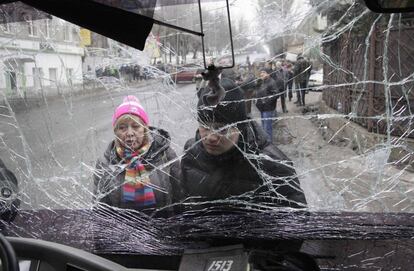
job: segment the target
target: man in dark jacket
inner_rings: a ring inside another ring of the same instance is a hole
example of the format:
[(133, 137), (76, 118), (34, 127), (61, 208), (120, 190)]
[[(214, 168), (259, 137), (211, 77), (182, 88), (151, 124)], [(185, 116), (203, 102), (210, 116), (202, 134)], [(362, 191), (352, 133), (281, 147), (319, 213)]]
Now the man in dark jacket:
[(221, 74), (221, 77), (224, 78), (228, 78), (234, 81), (236, 81), (238, 77), (238, 76), (235, 70), (233, 69), (235, 68), (230, 68), (228, 69), (224, 69)]
[(283, 69), (282, 64), (282, 63), (278, 61), (275, 66), (274, 75), (274, 79), (278, 86), (278, 93), (281, 95), (278, 95), (278, 100), (280, 97), (282, 109), (283, 114), (284, 113), (288, 113), (288, 112), (286, 108), (286, 98), (287, 80), (288, 82), (287, 75), (288, 77), (287, 72)]
[(297, 58), (297, 61), (294, 68), (295, 86), (297, 93), (297, 99), (296, 103), (300, 106), (305, 106), (305, 97), (307, 86), (307, 82), (308, 80), (310, 75), (311, 65), (303, 56), (299, 55)]
[(242, 92), (231, 80), (222, 79), (220, 83), (225, 90), (225, 96), (217, 103), (211, 104), (206, 101), (217, 101), (209, 90), (205, 89), (198, 102), (198, 116), (199, 128), (196, 133), (195, 138), (188, 140), (185, 146), (185, 152), (181, 161), (183, 194), (194, 199), (209, 200), (232, 199), (241, 202), (247, 202), (260, 203), (264, 205), (302, 208), (306, 207), (305, 197), (291, 162), (285, 154), (267, 140), (267, 136), (259, 125), (247, 117)]
[(252, 100), (255, 94), (256, 83), (256, 79), (253, 72), (249, 70), (247, 70), (242, 76), (241, 80), (239, 83), (240, 88), (243, 90), (246, 107), (246, 112), (249, 117), (251, 113), (251, 110)]
[(281, 81), (275, 81), (271, 76), (272, 70), (264, 68), (260, 72), (261, 83), (259, 81), (259, 89), (256, 94), (257, 98), (256, 105), (261, 114), (262, 126), (266, 132), (268, 136), (269, 141), (272, 142), (272, 135), (273, 137), (272, 128), (273, 118), (276, 117), (276, 106), (278, 95), (278, 89), (283, 87)]
[(293, 97), (292, 88), (293, 90), (293, 79), (294, 81), (293, 67), (291, 63), (288, 63), (286, 67), (287, 73), (287, 79), (288, 79), (286, 87), (288, 94), (289, 101), (291, 101)]

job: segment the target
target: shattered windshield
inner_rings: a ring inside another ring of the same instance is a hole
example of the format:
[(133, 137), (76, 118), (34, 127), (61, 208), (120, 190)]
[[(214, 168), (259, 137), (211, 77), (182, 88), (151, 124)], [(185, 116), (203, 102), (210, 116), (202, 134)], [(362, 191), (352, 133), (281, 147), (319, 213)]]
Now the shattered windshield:
[[(254, 0), (229, 0), (229, 14), (226, 1), (201, 1), (201, 11), (197, 1), (160, 1), (123, 1), (119, 8), (152, 18), (163, 23), (155, 23), (141, 51), (57, 17), (22, 6), (12, 8), (7, 4), (0, 6), (0, 124), (1, 212), (15, 221), (9, 223), (8, 235), (54, 240), (99, 252), (173, 255), (181, 253), (189, 244), (188, 240), (177, 242), (176, 237), (200, 240), (230, 237), (240, 240), (297, 239), (306, 242), (293, 245), (313, 255), (320, 255), (323, 263), (343, 267), (408, 266), (410, 259), (400, 256), (413, 251), (413, 243), (409, 241), (402, 247), (390, 240), (412, 237), (414, 183), (413, 154), (414, 147), (413, 118), (414, 25), (413, 13), (379, 14), (369, 11), (361, 0)], [(382, 239), (362, 246), (346, 240)], [(97, 1), (113, 7), (117, 1)], [(324, 238), (337, 240), (325, 245)], [(11, 216), (10, 209), (18, 213)]]

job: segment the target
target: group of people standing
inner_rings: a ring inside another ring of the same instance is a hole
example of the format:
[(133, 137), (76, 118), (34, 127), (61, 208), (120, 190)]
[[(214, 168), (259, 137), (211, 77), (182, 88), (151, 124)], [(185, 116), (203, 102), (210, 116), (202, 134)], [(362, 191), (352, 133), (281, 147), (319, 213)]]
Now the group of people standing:
[(261, 114), (261, 118), (262, 126), (267, 133), (270, 141), (272, 140), (272, 124), (273, 120), (277, 115), (277, 104), (280, 99), (283, 113), (288, 113), (286, 103), (287, 97), (291, 102), (293, 98), (293, 92), (295, 89), (297, 101), (293, 102), (299, 106), (305, 106), (305, 97), (308, 87), (309, 78), (311, 73), (312, 66), (310, 62), (306, 60), (303, 56), (299, 55), (295, 64), (285, 61), (267, 62), (262, 66), (251, 65), (249, 59), (246, 61), (248, 69), (238, 68), (239, 73), (236, 76), (238, 84), (244, 92), (244, 96), (246, 100), (246, 109), (249, 114), (251, 111), (252, 100), (256, 102), (256, 106)]
[(112, 122), (114, 138), (109, 144), (103, 156), (97, 162), (94, 174), (94, 189), (95, 201), (122, 208), (129, 208), (151, 213), (172, 204), (184, 204), (188, 202), (202, 202), (229, 199), (247, 203), (263, 203), (267, 206), (278, 207), (306, 208), (306, 200), (292, 161), (270, 141), (262, 127), (249, 117), (245, 100), (246, 91), (242, 90), (235, 81), (222, 74), (216, 83), (203, 85), (198, 92), (197, 114), (198, 128), (185, 145), (183, 155), (179, 158), (171, 147), (169, 133), (161, 128), (152, 127), (149, 116), (136, 96), (127, 96), (114, 112)]
[[(141, 66), (137, 64), (133, 65), (129, 65), (125, 64), (117, 68), (115, 66), (111, 65), (103, 67), (97, 67), (95, 70), (95, 74), (97, 78), (104, 77), (102, 76), (110, 77), (114, 77), (118, 79), (124, 78), (128, 82), (145, 80), (148, 78), (147, 77), (144, 72), (144, 68)], [(89, 65), (88, 67), (88, 71), (91, 69)]]

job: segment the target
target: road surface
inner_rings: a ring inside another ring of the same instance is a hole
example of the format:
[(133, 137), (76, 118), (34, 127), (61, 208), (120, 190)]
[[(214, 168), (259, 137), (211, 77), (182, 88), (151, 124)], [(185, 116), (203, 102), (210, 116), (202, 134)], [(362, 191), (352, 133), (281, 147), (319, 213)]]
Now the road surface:
[(27, 208), (43, 208), (47, 207), (58, 208), (84, 208), (90, 204), (91, 192), (91, 174), (97, 157), (101, 156), (109, 143), (113, 139), (112, 116), (114, 110), (122, 101), (124, 95), (136, 95), (140, 100), (149, 115), (150, 125), (162, 128), (169, 132), (172, 138), (171, 145), (178, 154), (182, 153), (183, 147), (187, 139), (194, 135), (197, 124), (195, 116), (196, 95), (195, 84), (179, 84), (175, 89), (153, 81), (146, 81), (145, 83), (135, 87), (97, 91), (88, 91), (92, 94), (74, 96), (66, 95), (62, 98), (47, 99), (45, 106), (15, 109), (15, 118), (1, 115), (0, 129), (2, 133), (0, 149), (0, 154), (8, 167), (16, 174), (20, 181), (20, 189), (23, 196), (23, 206)]

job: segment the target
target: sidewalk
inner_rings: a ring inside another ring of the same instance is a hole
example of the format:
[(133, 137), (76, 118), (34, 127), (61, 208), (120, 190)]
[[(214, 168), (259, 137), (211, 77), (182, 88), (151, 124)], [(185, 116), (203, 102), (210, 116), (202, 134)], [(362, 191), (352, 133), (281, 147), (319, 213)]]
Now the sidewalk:
[[(397, 168), (387, 163), (390, 153), (390, 149), (383, 146), (376, 146), (376, 148), (361, 154), (356, 153), (352, 148), (345, 144), (340, 144), (333, 140), (325, 140), (324, 134), (327, 127), (319, 125), (317, 109), (323, 93), (311, 92), (306, 97), (307, 104), (306, 109), (317, 111), (303, 114), (304, 107), (297, 107), (293, 102), (287, 102), (287, 108), (289, 112), (285, 114), (281, 113), (280, 101), (277, 103), (278, 117), (274, 124), (274, 134), (273, 141), (294, 163), (310, 208), (314, 210), (337, 210), (380, 212), (414, 212), (414, 200), (414, 174)], [(259, 116), (256, 108), (253, 112), (254, 117)]]
[[(49, 95), (42, 97), (41, 95), (28, 97), (25, 98), (21, 97), (8, 97), (7, 99), (14, 112), (17, 113), (23, 110), (29, 110), (33, 108), (41, 107), (45, 105), (45, 99), (49, 102), (63, 97), (67, 98), (70, 97), (74, 99), (87, 97), (90, 96), (95, 96), (101, 93), (105, 93), (105, 94), (109, 91), (117, 92), (121, 89), (137, 88), (157, 82), (153, 79), (148, 79), (150, 80), (145, 80), (133, 82), (119, 82), (115, 84), (113, 83), (107, 83), (106, 82), (104, 86), (103, 83), (97, 82), (93, 85), (79, 85), (71, 89), (69, 88), (61, 88), (61, 93), (57, 94)], [(0, 90), (0, 114), (8, 114), (8, 110), (5, 106), (4, 95)]]

